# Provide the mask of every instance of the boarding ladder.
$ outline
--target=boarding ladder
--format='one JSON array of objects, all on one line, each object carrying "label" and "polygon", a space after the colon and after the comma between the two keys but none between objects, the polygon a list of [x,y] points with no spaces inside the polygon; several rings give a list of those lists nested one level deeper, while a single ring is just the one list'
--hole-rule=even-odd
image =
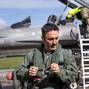
[{"label": "boarding ladder", "polygon": [[79,26],[79,24],[77,24],[77,27],[79,34],[80,47],[81,51],[81,56],[82,62],[81,60],[82,71],[83,85],[83,89],[89,89],[89,38],[85,38],[81,36]]}]

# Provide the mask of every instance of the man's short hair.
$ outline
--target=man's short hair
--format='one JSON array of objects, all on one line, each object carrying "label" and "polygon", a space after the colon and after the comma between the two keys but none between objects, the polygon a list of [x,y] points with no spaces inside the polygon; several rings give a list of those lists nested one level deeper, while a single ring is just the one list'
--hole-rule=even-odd
[{"label": "man's short hair", "polygon": [[49,23],[45,24],[42,28],[42,36],[45,36],[46,33],[50,31],[59,31],[59,30],[58,26],[52,23]]}]

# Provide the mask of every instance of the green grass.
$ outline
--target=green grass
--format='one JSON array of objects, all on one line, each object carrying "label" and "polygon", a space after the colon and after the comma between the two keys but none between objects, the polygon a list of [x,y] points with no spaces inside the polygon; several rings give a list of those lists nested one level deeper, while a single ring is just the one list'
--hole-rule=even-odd
[{"label": "green grass", "polygon": [[14,69],[18,67],[19,65],[23,63],[24,59],[24,57],[22,56],[20,57],[10,57],[0,58],[0,69]]}]

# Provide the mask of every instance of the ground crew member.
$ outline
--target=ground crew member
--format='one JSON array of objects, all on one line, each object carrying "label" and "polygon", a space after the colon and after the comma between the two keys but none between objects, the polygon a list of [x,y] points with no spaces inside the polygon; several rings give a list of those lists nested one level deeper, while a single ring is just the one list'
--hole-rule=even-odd
[{"label": "ground crew member", "polygon": [[68,19],[73,18],[71,17],[76,17],[84,23],[88,25],[89,25],[89,9],[85,7],[79,7],[81,8],[76,8],[72,9],[69,11],[67,16],[65,17]]},{"label": "ground crew member", "polygon": [[83,34],[84,38],[89,38],[89,9],[85,7],[82,7],[78,8],[72,9],[67,13],[69,14],[65,17],[70,20],[71,18],[75,18],[75,17],[80,20],[81,20],[82,24],[80,26],[80,32],[82,36]]}]

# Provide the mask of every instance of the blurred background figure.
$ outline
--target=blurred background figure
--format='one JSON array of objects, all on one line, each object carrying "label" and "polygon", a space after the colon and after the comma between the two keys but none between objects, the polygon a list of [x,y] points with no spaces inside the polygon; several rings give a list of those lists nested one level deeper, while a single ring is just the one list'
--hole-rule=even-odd
[{"label": "blurred background figure", "polygon": [[69,10],[69,11],[66,17],[66,19],[77,18],[79,20],[81,20],[82,24],[81,23],[80,27],[81,31],[80,29],[82,35],[84,35],[84,39],[85,38],[89,37],[88,35],[89,33],[89,9],[86,7],[78,7],[80,8],[76,8]]}]

